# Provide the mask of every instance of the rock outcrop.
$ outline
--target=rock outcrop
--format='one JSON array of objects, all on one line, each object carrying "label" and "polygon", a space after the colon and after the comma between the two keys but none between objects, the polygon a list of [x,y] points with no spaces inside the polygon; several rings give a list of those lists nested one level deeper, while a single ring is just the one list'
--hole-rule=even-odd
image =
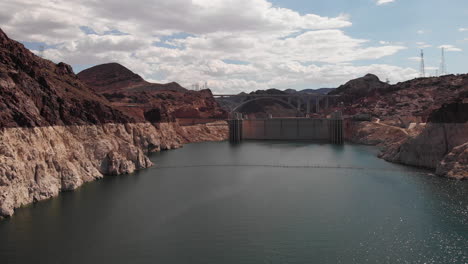
[{"label": "rock outcrop", "polygon": [[371,74],[368,74],[363,77],[352,80],[334,90],[329,93],[331,95],[341,95],[348,101],[352,101],[363,97],[367,97],[375,95],[380,93],[384,93],[389,90],[391,86],[387,83],[383,82],[375,75]]},{"label": "rock outcrop", "polygon": [[382,151],[380,157],[389,161],[414,166],[422,167],[434,170],[437,175],[458,179],[468,179],[467,147],[468,141],[468,113],[467,109],[468,104],[465,104],[460,101],[445,105],[431,114],[429,118],[430,122],[426,124],[419,124],[406,128],[375,122],[360,122],[348,120],[345,125],[347,140],[356,143],[363,144],[376,145],[380,147]]},{"label": "rock outcrop", "polygon": [[461,180],[468,179],[468,142],[464,144],[453,148],[451,152],[445,156],[443,160],[439,163],[436,170],[436,174],[438,175]]},{"label": "rock outcrop", "polygon": [[431,114],[428,121],[430,121],[422,132],[413,137],[410,137],[400,145],[396,145],[389,151],[382,156],[389,161],[397,162],[409,165],[424,167],[436,170],[438,175],[460,179],[467,178],[466,173],[468,170],[468,163],[466,163],[466,146],[464,146],[468,141],[468,104],[463,102],[461,98],[458,101],[445,105]]}]

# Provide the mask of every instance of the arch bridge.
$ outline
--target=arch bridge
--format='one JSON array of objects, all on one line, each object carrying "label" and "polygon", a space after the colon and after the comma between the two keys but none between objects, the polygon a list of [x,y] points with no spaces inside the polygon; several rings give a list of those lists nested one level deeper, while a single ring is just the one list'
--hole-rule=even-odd
[{"label": "arch bridge", "polygon": [[[331,105],[336,104],[341,96],[337,95],[331,95],[311,93],[295,93],[293,94],[213,94],[213,98],[222,99],[217,102],[223,102],[223,107],[227,108],[230,113],[233,114],[245,105],[253,101],[266,100],[273,100],[284,104],[297,111],[298,115],[301,113],[307,115],[313,113],[319,113],[324,110],[329,109]],[[240,98],[241,102],[233,102],[227,103],[225,99],[229,98]],[[302,111],[304,105],[306,111]],[[313,106],[316,109],[312,109]]]}]

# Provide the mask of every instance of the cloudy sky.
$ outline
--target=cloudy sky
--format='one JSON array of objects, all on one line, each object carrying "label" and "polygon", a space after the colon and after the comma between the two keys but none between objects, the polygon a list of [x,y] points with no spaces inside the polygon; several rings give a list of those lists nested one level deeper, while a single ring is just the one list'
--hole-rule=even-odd
[{"label": "cloudy sky", "polygon": [[165,82],[176,81],[189,88],[192,84],[208,82],[209,87],[216,93],[228,93],[270,88],[294,89],[333,87],[368,73],[375,73],[382,79],[393,83],[417,77],[419,69],[418,50],[424,48],[428,73],[433,75],[439,66],[441,45],[447,48],[446,58],[449,73],[468,73],[467,63],[468,39],[468,4],[463,0],[270,0],[137,0],[130,1],[110,0],[1,0],[0,5],[0,27],[10,36],[38,53],[41,45],[45,47],[42,56],[56,62],[63,61],[72,65],[76,72],[101,63],[118,62],[152,82]]}]

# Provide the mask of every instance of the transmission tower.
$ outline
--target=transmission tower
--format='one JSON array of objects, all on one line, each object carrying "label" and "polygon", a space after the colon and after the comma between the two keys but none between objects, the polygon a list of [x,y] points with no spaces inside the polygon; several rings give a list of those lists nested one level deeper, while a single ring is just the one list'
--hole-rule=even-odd
[{"label": "transmission tower", "polygon": [[425,67],[424,58],[424,54],[423,50],[421,50],[421,54],[420,55],[421,59],[420,66],[420,77],[425,77]]},{"label": "transmission tower", "polygon": [[440,69],[440,73],[441,77],[442,75],[446,75],[447,73],[447,69],[445,59],[445,49],[443,46],[441,49],[441,56]]}]

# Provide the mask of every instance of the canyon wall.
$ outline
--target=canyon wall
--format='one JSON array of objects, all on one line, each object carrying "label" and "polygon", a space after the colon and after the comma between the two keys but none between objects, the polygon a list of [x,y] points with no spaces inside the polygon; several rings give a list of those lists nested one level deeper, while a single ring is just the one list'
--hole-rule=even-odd
[{"label": "canyon wall", "polygon": [[[153,165],[146,155],[156,151],[181,147],[184,143],[221,140],[227,139],[227,125],[220,123],[216,125],[204,124],[189,126],[179,126],[174,115],[177,110],[186,109],[209,116],[223,114],[209,91],[198,92],[190,92],[180,89],[154,94],[150,91],[132,92],[128,99],[120,104],[134,104],[132,100],[140,96],[154,99],[141,107],[119,107],[81,81],[73,72],[72,67],[64,63],[54,63],[36,56],[21,44],[11,39],[0,28],[0,218],[14,214],[14,209],[33,202],[43,200],[57,195],[62,191],[74,190],[83,184],[108,175],[127,174]],[[167,85],[157,86],[163,90]],[[158,85],[152,84],[151,89]],[[140,80],[145,85],[149,84]]]},{"label": "canyon wall", "polygon": [[4,128],[0,130],[0,217],[10,216],[14,213],[14,209],[33,202],[42,200],[57,196],[59,192],[73,190],[85,183],[101,178],[105,175],[127,174],[153,165],[146,154],[162,150],[179,148],[185,143],[212,140],[224,140],[227,136],[227,126],[194,125],[182,127],[175,123],[161,123],[157,124],[143,123],[84,125],[68,126],[50,126],[27,128]]}]

